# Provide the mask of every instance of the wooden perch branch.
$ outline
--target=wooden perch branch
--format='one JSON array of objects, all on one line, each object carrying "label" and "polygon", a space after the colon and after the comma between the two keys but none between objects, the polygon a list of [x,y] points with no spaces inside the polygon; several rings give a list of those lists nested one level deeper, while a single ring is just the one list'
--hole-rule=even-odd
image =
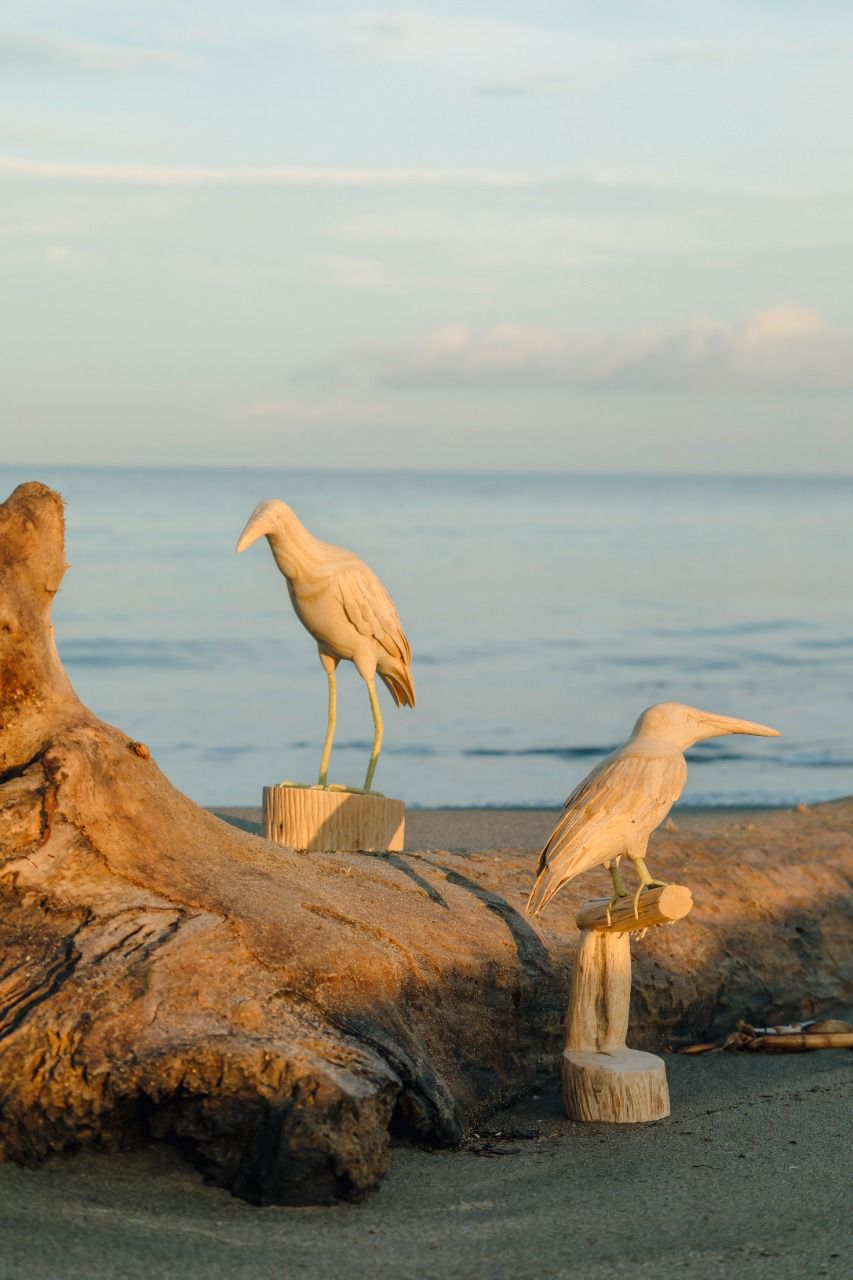
[{"label": "wooden perch branch", "polygon": [[594,899],[584,904],[576,916],[576,922],[579,929],[598,930],[612,932],[636,932],[655,926],[672,923],[685,917],[691,910],[693,903],[691,890],[684,885],[668,884],[641,892],[636,908],[633,895],[618,899],[608,911],[608,899]]}]

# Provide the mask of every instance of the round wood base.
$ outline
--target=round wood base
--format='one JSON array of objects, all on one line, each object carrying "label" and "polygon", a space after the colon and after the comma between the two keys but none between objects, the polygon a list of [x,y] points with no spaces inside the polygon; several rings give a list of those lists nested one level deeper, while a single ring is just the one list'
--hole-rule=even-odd
[{"label": "round wood base", "polygon": [[368,852],[397,852],[403,849],[405,822],[405,806],[402,801],[375,795],[326,790],[322,788],[279,785],[263,788],[263,834],[267,839],[302,850],[317,852],[363,851]]},{"label": "round wood base", "polygon": [[658,1120],[671,1114],[665,1065],[662,1059],[649,1053],[624,1048],[614,1053],[604,1053],[566,1049],[563,1054],[562,1075],[564,1104],[567,1114],[574,1119],[587,1122],[638,1123]]}]

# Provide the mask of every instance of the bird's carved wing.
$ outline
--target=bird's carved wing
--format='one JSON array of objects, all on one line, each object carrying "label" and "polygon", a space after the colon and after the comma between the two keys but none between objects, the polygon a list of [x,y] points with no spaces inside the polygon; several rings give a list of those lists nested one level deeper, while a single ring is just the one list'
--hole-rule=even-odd
[{"label": "bird's carved wing", "polygon": [[594,866],[606,864],[615,856],[636,851],[643,857],[647,835],[658,825],[682,791],[687,774],[687,767],[682,754],[638,755],[617,753],[601,763],[567,799],[560,819],[540,855],[536,881],[527,905],[526,914],[535,914],[570,880]]},{"label": "bird's carved wing", "polygon": [[378,577],[361,561],[337,573],[336,586],[341,604],[348,619],[361,635],[373,638],[389,655],[408,667],[411,661],[411,649],[394,604]]}]

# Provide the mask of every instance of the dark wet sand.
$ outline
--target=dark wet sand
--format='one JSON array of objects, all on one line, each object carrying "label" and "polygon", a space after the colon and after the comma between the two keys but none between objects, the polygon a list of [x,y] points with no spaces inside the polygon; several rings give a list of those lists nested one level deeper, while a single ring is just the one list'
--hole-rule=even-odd
[{"label": "dark wet sand", "polygon": [[[656,1125],[631,1127],[579,1125],[564,1118],[557,1085],[490,1119],[462,1152],[429,1152],[398,1145],[383,1186],[362,1204],[317,1208],[254,1208],[210,1187],[168,1147],[117,1156],[94,1153],[57,1159],[34,1171],[0,1165],[0,1280],[39,1276],[56,1280],[131,1280],[300,1277],[394,1280],[410,1277],[475,1278],[579,1277],[583,1280],[741,1277],[792,1280],[815,1276],[847,1277],[851,1272],[850,1179],[851,1052],[836,1051],[772,1057],[755,1055],[667,1056],[674,1115]],[[553,813],[528,811],[415,811],[409,814],[409,841],[418,849],[536,847],[548,832]],[[253,810],[230,810],[242,825],[258,821]],[[730,812],[720,822],[748,820]]]},{"label": "dark wet sand", "polygon": [[296,1277],[395,1279],[399,1277],[580,1277],[584,1280],[742,1277],[792,1280],[850,1276],[849,1141],[852,1054],[836,1051],[779,1057],[717,1055],[669,1058],[673,1117],[654,1125],[621,1128],[577,1125],[562,1116],[557,1088],[493,1118],[484,1129],[535,1132],[535,1137],[474,1142],[470,1150],[431,1153],[398,1146],[386,1181],[365,1203],[327,1208],[253,1208],[223,1192],[203,1185],[197,1173],[166,1147],[118,1157],[91,1153],[56,1160],[35,1171],[0,1166],[0,1276],[72,1280],[244,1277],[248,1280]]}]

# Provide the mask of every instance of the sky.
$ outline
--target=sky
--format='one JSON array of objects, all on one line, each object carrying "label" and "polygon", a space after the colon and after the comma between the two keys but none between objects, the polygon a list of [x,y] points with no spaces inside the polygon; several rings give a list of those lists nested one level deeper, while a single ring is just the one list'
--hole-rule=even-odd
[{"label": "sky", "polygon": [[620,0],[383,5],[194,0],[5,0],[0,21],[0,443],[5,463],[612,471],[853,475],[853,164],[853,7],[848,0]]}]

